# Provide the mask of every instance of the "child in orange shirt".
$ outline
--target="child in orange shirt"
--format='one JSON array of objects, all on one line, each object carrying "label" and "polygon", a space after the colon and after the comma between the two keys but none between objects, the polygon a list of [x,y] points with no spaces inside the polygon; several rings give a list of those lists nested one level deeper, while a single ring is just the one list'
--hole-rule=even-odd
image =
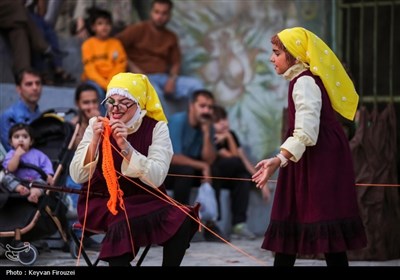
[{"label": "child in orange shirt", "polygon": [[93,35],[82,44],[82,62],[84,67],[82,77],[82,81],[87,81],[98,88],[101,88],[100,96],[100,100],[104,99],[105,91],[109,82],[113,76],[121,72],[125,72],[127,68],[127,58],[126,53],[121,43],[118,39],[112,38],[110,36],[112,29],[112,19],[111,15],[108,11],[99,9],[92,9],[90,12],[90,22]]}]

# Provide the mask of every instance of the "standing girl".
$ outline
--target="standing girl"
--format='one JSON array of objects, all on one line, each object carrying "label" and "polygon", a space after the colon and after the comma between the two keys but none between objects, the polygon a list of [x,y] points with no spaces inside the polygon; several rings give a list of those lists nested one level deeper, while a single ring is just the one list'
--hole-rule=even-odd
[{"label": "standing girl", "polygon": [[353,119],[357,108],[358,97],[353,84],[337,57],[327,45],[313,33],[303,28],[297,27],[281,31],[271,39],[273,53],[270,59],[277,73],[290,81],[288,95],[288,128],[285,142],[281,145],[279,154],[275,157],[260,161],[255,167],[259,170],[252,176],[255,183],[262,188],[274,172],[280,167],[270,224],[266,232],[262,248],[276,252],[274,266],[294,266],[297,254],[310,254],[325,253],[327,266],[348,266],[346,250],[360,249],[366,245],[366,238],[362,222],[359,216],[356,197],[354,172],[348,141],[340,124],[336,118],[335,111],[347,119]]}]

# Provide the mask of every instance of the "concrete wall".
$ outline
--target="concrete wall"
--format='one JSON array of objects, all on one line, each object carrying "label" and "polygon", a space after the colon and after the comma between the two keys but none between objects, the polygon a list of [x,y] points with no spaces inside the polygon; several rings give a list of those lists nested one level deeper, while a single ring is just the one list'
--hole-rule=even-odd
[{"label": "concrete wall", "polygon": [[[74,108],[75,106],[73,101],[74,99],[74,88],[55,87],[49,86],[44,86],[39,104],[41,111],[45,111],[45,110],[59,107],[68,108]],[[19,98],[14,84],[7,83],[7,84],[2,83],[0,86],[0,113],[2,112]]]}]

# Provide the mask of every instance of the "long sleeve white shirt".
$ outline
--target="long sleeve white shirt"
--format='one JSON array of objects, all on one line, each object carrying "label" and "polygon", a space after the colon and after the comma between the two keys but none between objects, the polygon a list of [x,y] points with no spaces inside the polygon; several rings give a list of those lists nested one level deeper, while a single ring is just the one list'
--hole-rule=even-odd
[{"label": "long sleeve white shirt", "polygon": [[[320,121],[320,115],[322,104],[321,91],[313,78],[309,76],[301,76],[294,85],[292,97],[295,107],[295,122],[293,134],[279,147],[288,151],[294,156],[289,159],[295,162],[299,161],[303,154],[307,146],[312,146],[316,144],[318,138]],[[307,69],[301,64],[296,64],[286,71],[283,75],[286,79],[291,80]]]},{"label": "long sleeve white shirt", "polygon": [[[160,121],[155,126],[153,132],[152,143],[149,149],[147,157],[140,153],[134,148],[130,161],[124,160],[121,166],[122,175],[134,178],[138,178],[144,183],[155,188],[161,185],[164,181],[167,175],[172,157],[173,153],[172,144],[170,139],[168,127],[166,122]],[[93,124],[96,118],[92,118],[89,122],[89,126],[86,129],[82,140],[78,146],[70,165],[70,174],[73,180],[77,183],[83,183],[88,181],[90,176],[92,176],[98,161],[98,154],[93,162],[84,165],[84,160],[93,136]],[[141,117],[128,131],[129,134],[134,133],[138,130],[146,111],[142,111]]]}]

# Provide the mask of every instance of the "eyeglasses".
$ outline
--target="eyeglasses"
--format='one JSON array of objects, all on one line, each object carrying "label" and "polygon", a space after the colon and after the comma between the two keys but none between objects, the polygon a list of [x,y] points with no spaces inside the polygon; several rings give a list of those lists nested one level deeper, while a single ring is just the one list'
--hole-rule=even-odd
[{"label": "eyeglasses", "polygon": [[105,105],[107,109],[107,110],[112,111],[114,108],[115,107],[117,108],[119,112],[123,113],[127,111],[128,109],[137,104],[138,103],[132,102],[134,103],[121,103],[115,104],[115,100],[113,98],[109,98],[105,101]]}]

